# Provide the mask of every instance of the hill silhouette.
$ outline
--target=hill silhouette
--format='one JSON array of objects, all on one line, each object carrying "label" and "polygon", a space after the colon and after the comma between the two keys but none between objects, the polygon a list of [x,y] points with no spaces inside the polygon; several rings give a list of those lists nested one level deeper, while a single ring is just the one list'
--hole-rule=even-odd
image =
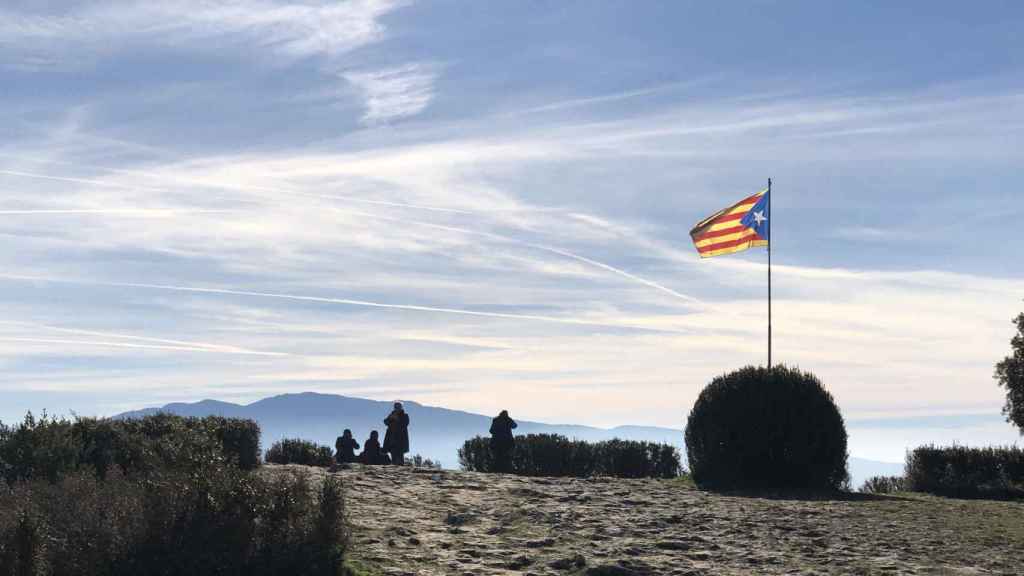
[{"label": "hill silhouette", "polygon": [[[382,421],[390,411],[393,403],[346,396],[306,392],[274,396],[245,405],[213,400],[204,400],[194,403],[172,403],[164,406],[123,413],[117,417],[138,417],[160,412],[167,412],[184,416],[201,416],[214,415],[255,419],[262,428],[264,449],[280,438],[298,437],[333,446],[335,439],[344,428],[349,428],[361,443],[373,429],[384,431]],[[493,417],[439,407],[427,406],[411,401],[402,401],[412,421],[411,432],[411,451],[430,458],[439,459],[448,467],[457,466],[456,451],[466,439],[479,434],[486,435]],[[681,447],[682,431],[666,428],[635,426],[624,426],[608,429],[569,424],[561,425],[518,420],[517,434],[540,433],[555,433],[590,441],[606,440],[614,437],[670,443]]]},{"label": "hill silhouette", "polygon": [[[277,440],[289,437],[303,438],[331,446],[344,428],[349,428],[361,444],[373,429],[383,431],[383,420],[391,410],[391,402],[338,395],[304,392],[273,396],[244,405],[208,399],[193,403],[176,403],[119,414],[118,418],[143,416],[159,412],[198,417],[213,415],[254,419],[261,425],[264,450]],[[412,401],[402,401],[413,423],[410,428],[411,451],[441,462],[446,467],[457,468],[457,450],[465,440],[476,435],[486,435],[493,417],[440,407],[428,406]],[[550,424],[518,419],[517,434],[552,433],[588,441],[598,441],[616,438],[668,443],[677,446],[685,456],[682,429],[629,425],[609,429],[571,424]],[[849,467],[855,488],[868,476],[901,474],[903,465],[850,458]]]}]

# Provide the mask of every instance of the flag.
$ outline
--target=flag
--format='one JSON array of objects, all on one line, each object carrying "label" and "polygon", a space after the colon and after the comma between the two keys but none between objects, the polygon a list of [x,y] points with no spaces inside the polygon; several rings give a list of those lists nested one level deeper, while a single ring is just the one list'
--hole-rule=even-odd
[{"label": "flag", "polygon": [[767,246],[770,239],[769,206],[769,190],[766,189],[714,214],[697,224],[690,232],[691,236],[700,256],[703,258],[738,252],[752,247]]}]

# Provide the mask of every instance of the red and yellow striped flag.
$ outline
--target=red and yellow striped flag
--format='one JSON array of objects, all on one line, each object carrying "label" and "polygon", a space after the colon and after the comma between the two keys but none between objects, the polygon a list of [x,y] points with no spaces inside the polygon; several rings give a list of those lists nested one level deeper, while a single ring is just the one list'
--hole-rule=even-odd
[{"label": "red and yellow striped flag", "polygon": [[767,246],[769,242],[768,190],[764,190],[720,211],[698,223],[690,232],[691,236],[700,256],[703,258],[739,252],[752,247]]}]

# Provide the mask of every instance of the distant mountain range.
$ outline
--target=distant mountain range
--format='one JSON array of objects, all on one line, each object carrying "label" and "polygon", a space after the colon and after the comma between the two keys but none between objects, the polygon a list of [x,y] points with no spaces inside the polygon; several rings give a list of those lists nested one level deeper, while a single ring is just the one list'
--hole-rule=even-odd
[{"label": "distant mountain range", "polygon": [[[263,448],[282,438],[302,438],[333,447],[335,439],[348,427],[361,444],[373,429],[384,433],[383,420],[391,410],[391,403],[352,397],[305,392],[270,397],[245,405],[206,399],[195,403],[172,403],[159,408],[150,408],[121,414],[116,417],[138,417],[164,412],[185,416],[203,416],[214,415],[254,419],[261,425]],[[410,432],[411,452],[439,461],[446,467],[458,467],[457,450],[467,439],[477,435],[487,435],[492,417],[405,401],[404,406],[411,419]],[[516,419],[519,425],[516,434],[541,433],[554,433],[589,441],[597,441],[615,438],[669,443],[678,447],[686,457],[682,430],[640,426],[624,426],[608,429],[577,425],[547,424]],[[855,488],[868,476],[902,474],[902,465],[850,458],[849,467]]]}]

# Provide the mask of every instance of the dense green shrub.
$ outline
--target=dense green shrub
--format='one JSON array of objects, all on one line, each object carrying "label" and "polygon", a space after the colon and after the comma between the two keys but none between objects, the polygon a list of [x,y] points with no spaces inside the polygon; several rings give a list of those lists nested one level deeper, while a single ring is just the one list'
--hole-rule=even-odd
[{"label": "dense green shrub", "polygon": [[[512,473],[526,476],[566,476],[585,477],[597,475],[624,477],[643,477],[672,478],[677,476],[681,470],[679,451],[671,445],[617,439],[594,443],[568,439],[564,436],[553,434],[530,434],[517,437],[512,457]],[[466,441],[458,453],[460,465],[465,471],[495,472],[495,463],[491,452],[489,439],[479,436]]]},{"label": "dense green shrub", "polygon": [[185,418],[164,414],[130,420],[33,418],[30,413],[18,427],[0,426],[0,471],[6,481],[0,483],[0,576],[94,574],[98,575],[247,574],[341,574],[348,537],[342,488],[339,480],[329,476],[316,491],[305,474],[251,472],[259,463],[259,429],[254,422],[221,418]]},{"label": "dense green shrub", "polygon": [[[256,468],[260,463],[260,428],[254,420],[209,416],[201,418],[191,417],[183,417],[165,413],[160,413],[152,416],[118,420],[100,420],[125,430],[130,437],[142,437],[154,441],[154,446],[163,461],[173,462],[186,457],[188,453],[180,449],[181,444],[212,442],[212,446],[242,469],[249,470]],[[185,441],[177,440],[183,437],[188,439]]]},{"label": "dense green shrub", "polygon": [[114,467],[104,481],[86,471],[76,472],[55,483],[39,480],[18,483],[0,492],[0,576],[28,574],[57,576],[85,574],[96,575],[253,574],[258,575],[293,574],[339,575],[348,541],[341,481],[329,476],[316,491],[305,474],[244,472],[231,465],[213,464],[192,472],[165,471],[142,478],[126,476]]},{"label": "dense green shrub", "polygon": [[492,472],[494,469],[494,463],[490,447],[489,439],[479,436],[464,441],[463,447],[459,448],[457,452],[458,459],[461,469],[466,471],[487,472]]},{"label": "dense green shrub", "polygon": [[238,466],[244,470],[251,470],[257,468],[261,461],[260,457],[261,453],[260,437],[261,433],[258,423],[254,420],[237,418],[228,418],[217,416],[211,416],[201,419],[205,426],[210,427],[216,435],[221,444],[223,452],[236,458]]},{"label": "dense green shrub", "polygon": [[888,494],[906,491],[906,485],[905,478],[900,476],[875,476],[867,479],[859,489],[859,492],[870,494]]},{"label": "dense green shrub", "polygon": [[715,378],[700,394],[688,418],[685,435],[689,464],[694,481],[701,487],[719,489],[838,490],[848,482],[847,464],[847,435],[842,417],[831,396],[816,377],[795,368],[777,366],[770,372],[765,368],[749,367]]},{"label": "dense green shrub", "polygon": [[584,477],[593,475],[596,469],[593,445],[585,442],[572,440],[558,434],[532,434],[517,438],[512,457],[512,473],[528,476],[573,476]]},{"label": "dense green shrub", "polygon": [[92,469],[103,478],[113,466],[127,473],[193,466],[211,458],[225,459],[244,469],[254,469],[259,463],[259,427],[254,421],[216,417],[188,418],[167,414],[160,414],[135,419],[77,418],[73,420],[28,414],[19,425],[11,427],[0,425],[0,475],[8,482],[41,478],[53,482],[81,468]]},{"label": "dense green shrub", "polygon": [[266,462],[277,464],[296,464],[325,467],[329,467],[334,464],[333,451],[329,446],[318,445],[311,441],[299,439],[283,439],[273,444],[265,455]]},{"label": "dense green shrub", "polygon": [[906,469],[907,486],[909,490],[959,498],[1024,498],[1024,450],[1017,447],[970,448],[961,446],[939,447],[929,445],[917,448],[907,454]]},{"label": "dense green shrub", "polygon": [[679,475],[682,470],[679,451],[674,446],[662,443],[630,441],[615,439],[609,441],[597,443],[595,447],[597,452],[596,457],[602,475],[627,478],[673,478]]},{"label": "dense green shrub", "polygon": [[76,470],[81,464],[83,454],[83,446],[71,433],[71,422],[64,419],[57,420],[49,418],[45,413],[39,420],[29,412],[21,424],[11,427],[0,425],[0,473],[7,482],[37,477],[55,480],[70,471]]}]

